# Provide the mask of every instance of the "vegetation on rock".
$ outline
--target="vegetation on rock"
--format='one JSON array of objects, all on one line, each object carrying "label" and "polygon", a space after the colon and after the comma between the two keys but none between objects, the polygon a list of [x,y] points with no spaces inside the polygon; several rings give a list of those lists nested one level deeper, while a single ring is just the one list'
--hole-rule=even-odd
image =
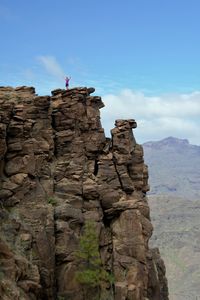
[{"label": "vegetation on rock", "polygon": [[106,271],[103,267],[100,256],[99,249],[99,241],[96,229],[95,223],[91,221],[87,221],[85,224],[83,233],[81,237],[80,236],[79,248],[76,252],[77,263],[79,264],[79,269],[76,273],[76,278],[79,283],[83,285],[85,290],[92,288],[97,288],[98,292],[98,299],[100,299],[100,291],[103,286],[106,282],[112,284],[114,277]]}]

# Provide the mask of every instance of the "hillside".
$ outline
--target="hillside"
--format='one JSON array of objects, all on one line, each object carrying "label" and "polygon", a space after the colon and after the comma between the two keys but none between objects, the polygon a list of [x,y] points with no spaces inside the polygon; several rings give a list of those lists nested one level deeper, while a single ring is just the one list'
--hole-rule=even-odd
[{"label": "hillside", "polygon": [[200,239],[199,235],[200,219],[200,146],[190,145],[187,140],[182,140],[170,137],[158,142],[149,142],[144,144],[144,153],[145,159],[149,166],[151,189],[149,198],[149,202],[151,209],[151,218],[154,228],[154,233],[151,239],[151,245],[159,247],[166,264],[169,289],[170,300],[182,300],[197,299],[196,297],[200,295],[200,287],[199,283],[200,277]]},{"label": "hillside", "polygon": [[168,196],[151,196],[149,199],[149,203],[151,210],[151,218],[154,228],[154,233],[151,239],[150,245],[154,247],[159,247],[161,253],[166,265],[167,275],[169,286],[169,296],[170,300],[183,300],[196,299],[196,296],[200,296],[200,287],[199,283],[200,277],[200,238],[199,234],[200,222],[200,200],[187,200],[183,198]]}]

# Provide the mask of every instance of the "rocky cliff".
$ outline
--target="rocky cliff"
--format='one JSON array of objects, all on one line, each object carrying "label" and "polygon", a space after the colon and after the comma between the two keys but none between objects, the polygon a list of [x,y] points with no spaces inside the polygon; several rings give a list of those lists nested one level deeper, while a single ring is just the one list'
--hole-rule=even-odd
[{"label": "rocky cliff", "polygon": [[[0,87],[0,263],[0,297],[4,300],[68,299],[79,300],[85,299],[83,294],[82,287],[75,278],[76,271],[79,267],[75,257],[84,223],[88,220],[94,220],[99,240],[99,249],[103,267],[108,272],[114,274],[114,283],[105,287],[107,292],[101,299],[130,300],[168,300],[168,295],[164,264],[157,249],[149,250],[148,243],[152,230],[146,194],[148,190],[148,171],[143,159],[143,148],[136,143],[132,131],[136,126],[135,120],[117,120],[110,139],[106,138],[100,120],[100,110],[104,105],[100,97],[89,95],[94,92],[94,88],[76,88],[68,90],[54,90],[51,96],[37,96],[33,87]],[[95,299],[95,289],[89,298]]]}]

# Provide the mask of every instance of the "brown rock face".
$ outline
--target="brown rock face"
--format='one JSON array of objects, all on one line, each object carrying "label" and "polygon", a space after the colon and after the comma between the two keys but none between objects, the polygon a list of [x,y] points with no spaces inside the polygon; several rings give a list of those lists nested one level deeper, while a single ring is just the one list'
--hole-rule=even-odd
[{"label": "brown rock face", "polygon": [[[0,87],[0,263],[0,299],[7,300],[65,299],[84,300],[85,296],[75,277],[78,267],[75,256],[83,226],[86,220],[93,220],[96,224],[99,241],[99,247],[102,263],[106,271],[114,275],[114,285],[106,287],[106,299],[102,294],[102,299],[129,300],[168,300],[168,295],[165,268],[158,251],[149,249],[148,244],[152,231],[146,194],[148,190],[148,171],[143,159],[143,148],[136,143],[132,130],[137,126],[134,120],[117,120],[110,139],[106,138],[100,120],[100,110],[104,105],[100,97],[89,95],[95,90],[91,88],[76,88],[65,91],[60,89],[52,91],[52,96],[37,96],[32,87]],[[95,298],[95,292],[91,291],[91,300]]]}]

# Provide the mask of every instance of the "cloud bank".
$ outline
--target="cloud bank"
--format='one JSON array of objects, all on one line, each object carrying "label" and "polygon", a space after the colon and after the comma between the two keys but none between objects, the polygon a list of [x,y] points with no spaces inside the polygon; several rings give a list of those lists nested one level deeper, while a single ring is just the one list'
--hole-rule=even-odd
[{"label": "cloud bank", "polygon": [[128,89],[123,89],[118,95],[114,94],[108,94],[103,97],[105,107],[102,111],[102,122],[107,134],[113,126],[115,119],[123,119],[132,118],[137,121],[138,127],[134,132],[138,142],[141,143],[152,140],[157,140],[162,139],[168,136],[172,136],[180,138],[186,138],[191,142],[189,143],[200,145],[200,137],[199,133],[200,129],[200,92],[195,92],[188,94],[184,94],[153,96],[147,96],[140,92],[138,92]]},{"label": "cloud bank", "polygon": [[52,75],[58,79],[62,81],[65,76],[65,74],[61,67],[54,56],[38,56],[37,58],[39,61],[50,75]]}]

